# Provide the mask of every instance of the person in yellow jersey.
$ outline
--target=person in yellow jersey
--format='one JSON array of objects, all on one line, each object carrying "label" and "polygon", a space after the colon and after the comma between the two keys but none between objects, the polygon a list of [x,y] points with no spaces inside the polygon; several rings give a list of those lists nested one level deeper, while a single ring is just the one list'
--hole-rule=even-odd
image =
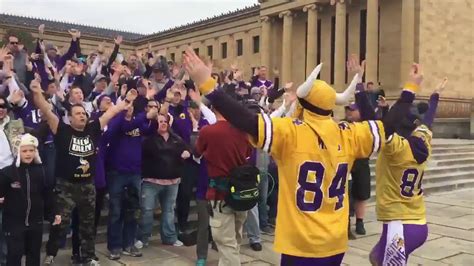
[{"label": "person in yellow jersey", "polygon": [[414,73],[412,82],[405,85],[405,91],[399,100],[407,104],[399,104],[401,108],[390,111],[383,121],[366,121],[358,123],[336,123],[331,116],[336,103],[337,94],[326,82],[316,79],[320,65],[297,90],[298,101],[302,107],[301,120],[289,118],[271,118],[265,114],[253,114],[221,90],[216,88],[216,81],[211,78],[211,67],[204,64],[190,47],[183,56],[185,68],[200,90],[212,103],[215,108],[233,125],[249,134],[253,145],[266,151],[274,158],[279,168],[280,184],[277,221],[274,246],[276,251],[282,254],[281,265],[340,265],[347,247],[348,202],[346,185],[348,172],[356,158],[366,158],[375,153],[384,145],[387,129],[390,136],[393,132],[390,125],[400,119],[407,113],[414,98],[414,93],[418,88],[419,74]]},{"label": "person in yellow jersey", "polygon": [[383,231],[380,239],[371,252],[370,259],[372,265],[406,265],[409,255],[426,241],[428,233],[422,185],[423,175],[427,165],[427,161],[431,153],[431,144],[432,134],[430,130],[436,111],[439,99],[439,94],[445,87],[447,79],[444,80],[430,97],[428,110],[422,116],[411,113],[408,117],[417,118],[411,122],[413,128],[406,130],[399,130],[388,138],[377,159],[376,168],[376,205],[377,219],[383,222]]}]

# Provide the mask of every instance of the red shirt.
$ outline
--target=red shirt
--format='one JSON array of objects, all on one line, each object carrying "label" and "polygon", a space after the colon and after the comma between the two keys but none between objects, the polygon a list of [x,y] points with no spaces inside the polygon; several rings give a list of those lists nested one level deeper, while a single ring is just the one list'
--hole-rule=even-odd
[{"label": "red shirt", "polygon": [[228,121],[218,121],[215,124],[204,127],[200,130],[196,145],[196,149],[199,154],[203,155],[206,161],[208,176],[212,178],[219,177],[227,177],[231,170],[236,167],[247,163],[247,159],[251,154],[252,149],[250,143],[249,143],[247,134],[235,128]]}]

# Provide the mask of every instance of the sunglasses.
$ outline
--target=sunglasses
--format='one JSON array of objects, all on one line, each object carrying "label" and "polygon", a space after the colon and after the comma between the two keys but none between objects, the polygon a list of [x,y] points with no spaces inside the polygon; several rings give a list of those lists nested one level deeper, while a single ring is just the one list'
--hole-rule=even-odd
[{"label": "sunglasses", "polygon": [[156,105],[147,105],[148,108],[160,108]]},{"label": "sunglasses", "polygon": [[20,43],[18,42],[10,42],[11,45],[18,45]]},{"label": "sunglasses", "polygon": [[0,104],[0,109],[7,109],[7,106],[4,104]]}]

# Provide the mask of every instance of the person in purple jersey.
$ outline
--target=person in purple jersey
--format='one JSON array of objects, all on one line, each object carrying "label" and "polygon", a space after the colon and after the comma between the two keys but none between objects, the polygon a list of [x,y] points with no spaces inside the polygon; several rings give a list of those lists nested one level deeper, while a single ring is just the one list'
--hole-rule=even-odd
[{"label": "person in purple jersey", "polygon": [[154,101],[148,101],[147,108],[147,113],[142,112],[134,117],[133,106],[110,121],[107,131],[104,134],[104,141],[106,141],[109,147],[107,152],[108,170],[108,186],[110,199],[109,204],[109,216],[107,235],[107,244],[109,252],[109,259],[114,260],[120,259],[121,254],[134,257],[139,257],[143,254],[133,245],[137,228],[137,218],[133,209],[131,216],[127,207],[131,202],[124,202],[124,198],[134,201],[137,208],[139,209],[139,198],[141,187],[141,173],[142,137],[151,134],[156,131],[157,127],[158,103]]}]

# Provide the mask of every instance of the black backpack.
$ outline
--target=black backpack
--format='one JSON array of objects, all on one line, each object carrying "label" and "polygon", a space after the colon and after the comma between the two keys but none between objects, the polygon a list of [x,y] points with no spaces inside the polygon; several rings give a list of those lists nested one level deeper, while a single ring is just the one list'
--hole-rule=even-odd
[{"label": "black backpack", "polygon": [[229,181],[228,192],[225,198],[225,205],[230,207],[236,211],[247,211],[253,208],[257,203],[259,199],[259,192],[258,185],[260,181],[259,178],[259,170],[254,166],[248,165],[245,165],[234,168],[230,173],[229,176]]}]

